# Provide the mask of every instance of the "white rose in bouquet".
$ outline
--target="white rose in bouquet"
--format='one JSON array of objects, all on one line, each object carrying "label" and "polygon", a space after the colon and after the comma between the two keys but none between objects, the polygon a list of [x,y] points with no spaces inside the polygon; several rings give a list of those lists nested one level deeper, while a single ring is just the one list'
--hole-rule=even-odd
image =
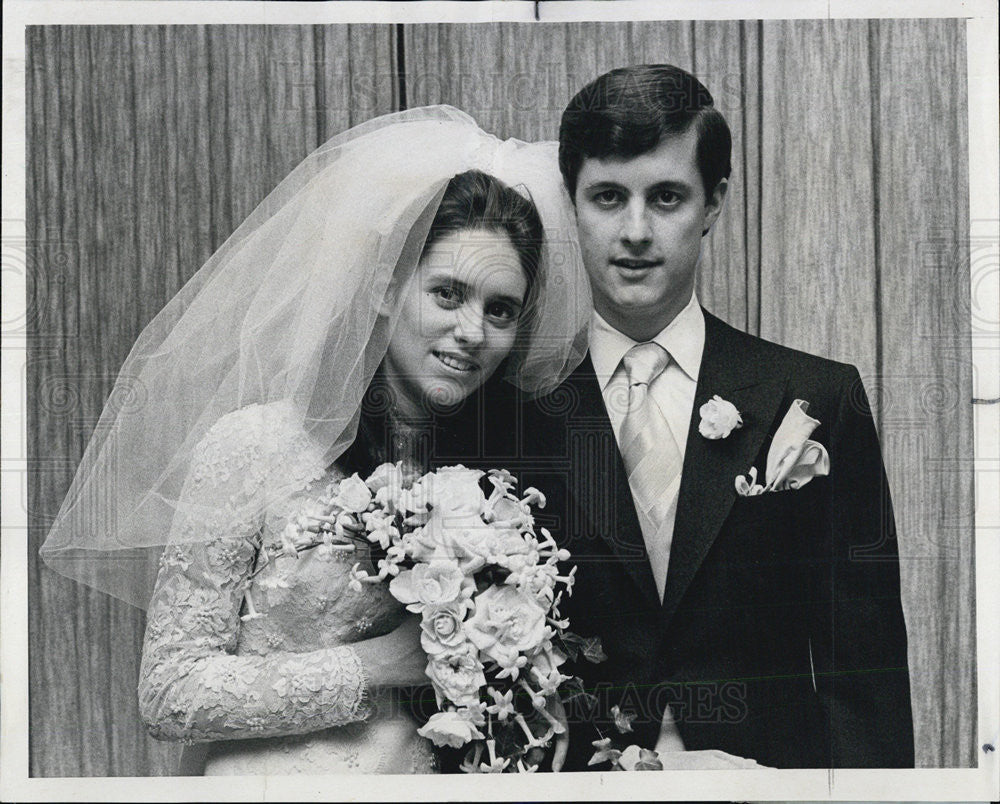
[{"label": "white rose in bouquet", "polygon": [[468,514],[446,514],[437,509],[432,509],[429,520],[419,533],[414,533],[414,544],[418,546],[411,553],[417,560],[429,562],[440,561],[454,562],[461,572],[466,575],[471,575],[480,570],[485,564],[485,550],[481,543],[488,538],[490,528],[484,524],[478,515]]},{"label": "white rose in bouquet", "polygon": [[430,510],[425,525],[413,533],[410,553],[415,560],[428,562],[443,560],[455,562],[464,574],[472,575],[485,565],[485,550],[480,544],[490,536],[491,528],[483,522],[480,512],[484,499],[475,473],[461,472],[444,482],[434,482],[429,496],[431,500]]},{"label": "white rose in bouquet", "polygon": [[435,473],[426,475],[408,491],[403,492],[400,503],[406,510],[412,512],[411,521],[420,518],[423,524],[404,537],[406,552],[416,562],[454,561],[465,575],[471,575],[485,565],[484,550],[478,544],[488,536],[490,529],[480,515],[486,499],[478,484],[483,472],[457,466],[440,469]]},{"label": "white rose in bouquet", "polygon": [[446,516],[468,514],[479,517],[485,502],[485,497],[479,485],[480,478],[485,474],[481,471],[469,469],[459,466],[441,468],[425,479],[430,483],[430,499],[434,509]]},{"label": "white rose in bouquet", "polygon": [[401,468],[401,463],[398,462],[394,464],[389,462],[379,465],[365,481],[366,484],[373,493],[386,486],[395,485],[402,487],[403,474]]},{"label": "white rose in bouquet", "polygon": [[464,632],[463,621],[469,609],[467,600],[440,605],[426,606],[423,611],[421,626],[421,644],[425,652],[431,657],[457,648],[466,643],[467,638]]},{"label": "white rose in bouquet", "polygon": [[429,510],[434,510],[446,517],[457,515],[473,515],[479,517],[485,498],[479,486],[479,479],[483,476],[483,472],[458,465],[442,468],[423,476],[401,495],[401,508],[414,513],[423,513]]},{"label": "white rose in bouquet", "polygon": [[407,479],[400,462],[396,463],[383,463],[366,479],[365,483],[374,495],[376,503],[387,508],[391,513],[399,509],[404,486]]},{"label": "white rose in bouquet", "polygon": [[510,586],[490,586],[478,594],[475,600],[475,613],[465,625],[466,632],[471,642],[488,657],[504,667],[511,667],[520,652],[537,649],[546,638],[546,612],[536,599]]},{"label": "white rose in bouquet", "polygon": [[372,500],[372,494],[365,482],[356,473],[341,481],[338,494],[334,501],[343,510],[353,513],[357,513],[365,511]]},{"label": "white rose in bouquet", "polygon": [[437,606],[451,603],[470,596],[474,588],[473,582],[451,561],[441,560],[425,564],[418,564],[411,570],[404,570],[390,582],[389,591],[396,599],[405,604],[408,610],[415,613],[421,613],[425,606]]},{"label": "white rose in bouquet", "polygon": [[426,725],[418,729],[418,734],[432,741],[436,746],[458,748],[473,740],[484,739],[484,735],[476,727],[484,724],[483,716],[477,711],[462,710],[441,712],[433,714]]},{"label": "white rose in bouquet", "polygon": [[427,667],[427,675],[431,680],[440,705],[443,697],[458,706],[478,706],[480,698],[480,688],[486,685],[483,665],[479,660],[473,647],[466,642],[458,647],[430,657]]}]

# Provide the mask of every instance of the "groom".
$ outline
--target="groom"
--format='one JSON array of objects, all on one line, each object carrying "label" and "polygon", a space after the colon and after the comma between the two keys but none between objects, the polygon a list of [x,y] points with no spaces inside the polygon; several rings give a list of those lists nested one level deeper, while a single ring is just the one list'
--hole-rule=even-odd
[{"label": "groom", "polygon": [[[777,767],[913,767],[914,755],[906,648],[894,520],[877,436],[857,369],[770,343],[732,328],[699,306],[694,290],[701,243],[722,211],[730,168],[731,139],[727,124],[698,79],[671,65],[646,65],[609,71],[579,92],[564,111],[560,131],[559,166],[576,210],[582,252],[595,303],[588,356],[561,387],[525,409],[523,442],[531,468],[521,479],[549,493],[547,522],[578,565],[574,593],[560,608],[577,634],[600,637],[607,661],[572,665],[598,703],[572,707],[569,770],[585,768],[600,736],[665,752],[711,750]],[[614,706],[633,731],[620,736],[611,711]]]}]

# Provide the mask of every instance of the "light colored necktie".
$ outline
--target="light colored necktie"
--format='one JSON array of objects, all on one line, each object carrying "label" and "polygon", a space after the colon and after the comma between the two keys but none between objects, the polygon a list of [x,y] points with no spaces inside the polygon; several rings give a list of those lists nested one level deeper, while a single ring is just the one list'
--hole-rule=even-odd
[{"label": "light colored necktie", "polygon": [[628,408],[621,427],[619,440],[624,463],[637,508],[649,519],[655,531],[671,509],[670,488],[678,480],[682,466],[679,449],[670,428],[649,393],[649,386],[665,369],[670,359],[669,354],[655,342],[636,344],[623,358],[628,384]]},{"label": "light colored necktie", "polygon": [[[630,485],[637,507],[649,522],[643,533],[658,593],[663,598],[670,542],[682,463],[680,452],[673,434],[655,402],[649,395],[649,386],[665,370],[670,360],[669,354],[657,344],[651,342],[635,345],[622,359],[628,382],[628,407],[620,432],[619,442]],[[655,749],[661,753],[684,751],[685,745],[668,706],[664,713]]]}]

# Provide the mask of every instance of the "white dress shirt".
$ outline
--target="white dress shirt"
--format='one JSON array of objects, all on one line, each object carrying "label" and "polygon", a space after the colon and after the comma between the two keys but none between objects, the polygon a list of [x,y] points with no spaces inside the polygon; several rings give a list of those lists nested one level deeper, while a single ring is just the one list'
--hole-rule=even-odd
[{"label": "white dress shirt", "polygon": [[[671,358],[664,372],[651,383],[648,392],[674,437],[683,462],[687,436],[696,391],[698,375],[705,343],[705,325],[704,316],[696,297],[693,293],[691,300],[666,328],[651,339],[666,350]],[[628,388],[622,358],[638,342],[612,327],[595,311],[593,317],[590,341],[590,354],[616,439],[620,439],[620,430],[627,410]],[[659,594],[662,600],[672,529],[672,522],[665,528],[661,526],[655,534],[650,531],[650,524],[640,515],[640,523],[653,568]]]},{"label": "white dress shirt", "polygon": [[[705,343],[705,319],[696,297],[693,293],[691,300],[672,322],[652,339],[669,353],[671,359],[663,373],[650,384],[648,393],[673,434],[682,462],[684,457],[688,430],[696,393],[697,381]],[[595,311],[593,315],[590,340],[590,354],[615,436],[620,445],[620,430],[627,410],[628,386],[622,358],[637,342],[612,327]],[[641,512],[637,512],[659,596],[663,598],[679,486],[676,482],[668,492],[673,495],[669,520],[654,526]],[[668,707],[665,712],[656,748],[661,754],[670,751],[684,751],[684,745]]]}]

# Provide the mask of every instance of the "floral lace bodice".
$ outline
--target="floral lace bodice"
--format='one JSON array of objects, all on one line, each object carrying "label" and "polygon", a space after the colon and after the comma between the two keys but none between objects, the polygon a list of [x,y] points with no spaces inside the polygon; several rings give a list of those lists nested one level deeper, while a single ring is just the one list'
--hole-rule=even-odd
[{"label": "floral lace bodice", "polygon": [[[385,769],[382,753],[411,766],[392,770],[431,770],[430,754],[411,719],[401,729],[398,710],[381,719],[378,712],[388,701],[369,698],[364,668],[351,643],[389,632],[400,623],[403,611],[384,585],[363,585],[359,592],[348,588],[350,566],[369,561],[364,546],[352,553],[307,550],[296,556],[280,555],[262,565],[261,546],[278,541],[287,521],[303,513],[333,476],[323,468],[321,453],[279,405],[255,405],[221,418],[197,446],[169,544],[164,553],[148,613],[139,684],[140,711],[154,737],[187,741],[248,740],[224,746],[219,753],[253,760],[252,770],[236,763],[229,772],[294,772],[296,761],[317,772]],[[270,495],[279,487],[299,489],[270,506],[260,521],[237,521],[251,495]],[[394,720],[381,729],[378,721]],[[359,746],[367,755],[359,761]]]}]

